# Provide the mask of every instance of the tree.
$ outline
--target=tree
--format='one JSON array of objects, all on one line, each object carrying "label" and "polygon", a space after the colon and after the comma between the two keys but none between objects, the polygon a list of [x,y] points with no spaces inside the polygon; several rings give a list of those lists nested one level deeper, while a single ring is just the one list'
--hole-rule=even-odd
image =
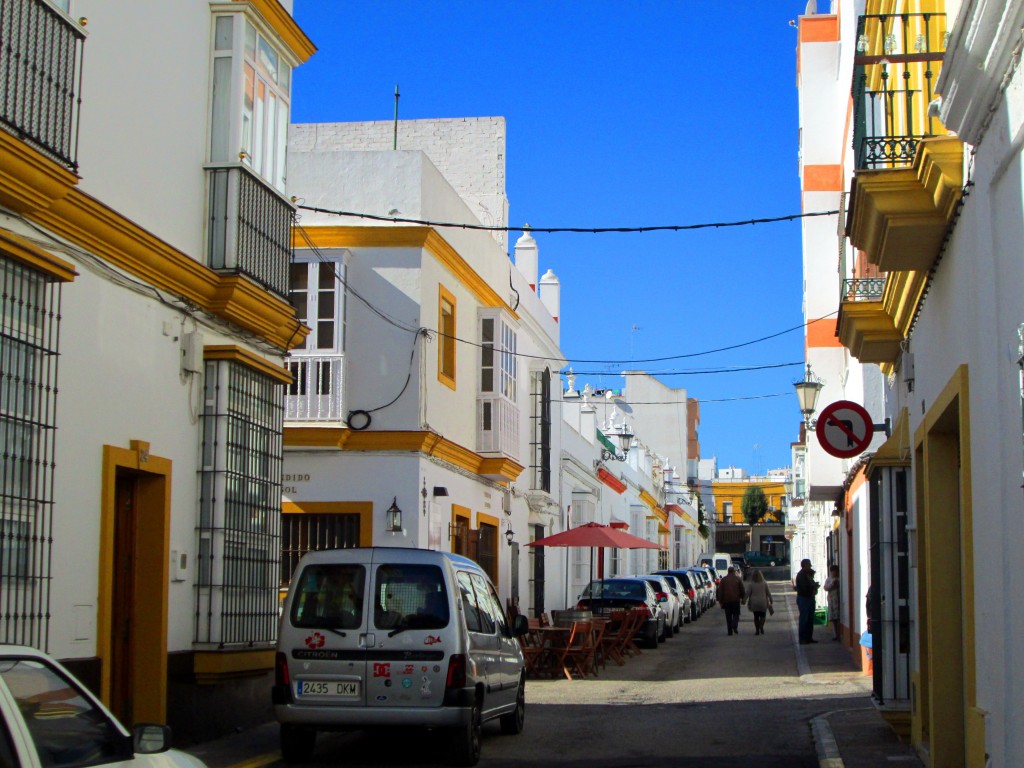
[{"label": "tree", "polygon": [[742,511],[746,523],[750,525],[754,525],[762,521],[769,512],[769,507],[768,500],[762,488],[758,486],[751,486],[746,489],[741,503]]},{"label": "tree", "polygon": [[710,530],[706,523],[706,517],[705,506],[703,501],[699,494],[697,494],[698,528],[699,535],[705,539],[709,538]]}]

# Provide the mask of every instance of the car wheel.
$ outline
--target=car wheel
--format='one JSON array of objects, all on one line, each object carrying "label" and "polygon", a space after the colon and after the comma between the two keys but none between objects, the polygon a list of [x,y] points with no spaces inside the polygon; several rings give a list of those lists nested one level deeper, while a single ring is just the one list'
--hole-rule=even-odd
[{"label": "car wheel", "polygon": [[501,716],[500,723],[502,732],[508,735],[515,735],[521,733],[524,727],[525,713],[525,678],[520,680],[517,693],[515,710],[508,714]]},{"label": "car wheel", "polygon": [[669,639],[673,637],[675,632],[675,629],[673,625],[670,625],[668,621],[666,621],[665,628],[663,635],[664,639]]},{"label": "car wheel", "polygon": [[474,766],[479,762],[481,751],[481,736],[482,728],[480,704],[478,700],[472,707],[469,723],[456,729],[453,734],[452,741],[453,764],[459,766]]},{"label": "car wheel", "polygon": [[280,749],[285,762],[293,763],[309,761],[314,751],[316,740],[316,730],[289,724],[281,724],[280,729]]},{"label": "car wheel", "polygon": [[645,632],[645,645],[650,648],[658,648],[658,626],[656,621]]},{"label": "car wheel", "polygon": [[698,617],[697,610],[695,606],[691,608],[690,615],[690,619],[691,623],[697,619]]}]

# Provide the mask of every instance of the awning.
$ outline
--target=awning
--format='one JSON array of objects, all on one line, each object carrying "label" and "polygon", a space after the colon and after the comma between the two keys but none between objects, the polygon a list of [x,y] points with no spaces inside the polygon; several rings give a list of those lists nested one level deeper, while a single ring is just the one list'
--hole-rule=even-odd
[{"label": "awning", "polygon": [[666,510],[680,517],[685,521],[695,525],[697,523],[687,513],[683,508],[675,504],[670,503],[665,506]]},{"label": "awning", "polygon": [[621,494],[626,490],[626,485],[608,471],[602,467],[598,469],[597,474],[599,479],[606,485],[615,491],[616,493]]},{"label": "awning", "polygon": [[903,408],[900,413],[892,430],[891,436],[881,445],[868,462],[867,472],[869,476],[878,468],[886,466],[910,466],[910,445],[907,409]]},{"label": "awning", "polygon": [[812,484],[809,489],[807,499],[813,501],[835,502],[841,499],[843,494],[843,485],[814,485]]},{"label": "awning", "polygon": [[613,442],[599,430],[596,430],[597,441],[605,448],[612,453],[616,455],[619,453],[619,449],[615,446]]}]

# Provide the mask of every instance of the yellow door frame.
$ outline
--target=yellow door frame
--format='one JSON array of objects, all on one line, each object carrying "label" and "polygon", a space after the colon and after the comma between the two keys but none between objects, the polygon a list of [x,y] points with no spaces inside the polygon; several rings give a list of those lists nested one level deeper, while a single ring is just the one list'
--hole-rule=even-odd
[{"label": "yellow door frame", "polygon": [[166,722],[169,547],[171,479],[172,460],[151,455],[148,442],[132,440],[128,449],[107,445],[103,446],[96,653],[101,665],[101,699],[108,704],[111,699],[111,671],[113,604],[113,584],[116,519],[115,491],[118,470],[130,470],[139,478],[137,502],[137,566],[133,575],[136,593],[132,608],[134,620],[132,686],[132,719],[137,722]]}]

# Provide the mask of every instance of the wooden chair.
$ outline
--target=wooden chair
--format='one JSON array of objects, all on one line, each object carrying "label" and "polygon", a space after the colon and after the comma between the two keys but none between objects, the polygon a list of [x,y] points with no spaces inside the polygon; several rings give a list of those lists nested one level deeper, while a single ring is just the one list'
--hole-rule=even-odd
[{"label": "wooden chair", "polygon": [[580,677],[585,677],[595,649],[593,641],[593,622],[573,622],[565,647],[560,650],[559,663],[566,678],[572,680],[573,671]]},{"label": "wooden chair", "polygon": [[622,651],[624,633],[631,631],[632,621],[628,611],[613,611],[609,617],[610,623],[605,629],[600,645],[601,662],[603,667],[609,658],[621,667],[626,663]]},{"label": "wooden chair", "polygon": [[622,642],[620,652],[624,656],[633,656],[640,655],[642,652],[635,642],[635,636],[647,619],[647,611],[644,609],[634,609],[629,611],[629,617],[626,622],[630,625],[621,638]]},{"label": "wooden chair", "polygon": [[529,631],[518,638],[524,657],[527,675],[539,675],[545,671],[545,662],[548,652],[539,633],[540,627],[540,620],[535,618],[528,618]]}]

